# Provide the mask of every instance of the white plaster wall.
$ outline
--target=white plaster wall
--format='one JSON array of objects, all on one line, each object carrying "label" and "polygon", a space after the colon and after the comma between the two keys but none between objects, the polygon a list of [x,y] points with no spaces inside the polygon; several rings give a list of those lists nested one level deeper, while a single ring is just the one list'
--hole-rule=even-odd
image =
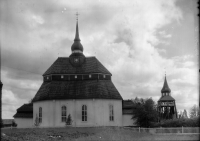
[{"label": "white plaster wall", "polygon": [[132,116],[133,115],[127,115],[129,114],[125,115],[122,115],[123,122],[123,126],[134,126],[136,125],[132,123],[136,122],[132,119],[131,120]]},{"label": "white plaster wall", "polygon": [[17,128],[28,128],[33,127],[33,119],[31,118],[14,118],[15,121],[17,125]]},{"label": "white plaster wall", "polygon": [[[93,126],[122,126],[122,100],[116,100],[96,99],[89,99],[85,100],[83,99],[81,100],[52,100],[36,102],[33,103],[33,119],[35,119],[36,115],[39,116],[39,107],[42,107],[42,122],[40,126],[43,127],[60,127],[65,126],[65,123],[61,121],[61,107],[65,105],[67,108],[67,115],[71,114],[72,119],[73,121],[72,125],[77,127],[86,126],[88,127]],[[82,121],[82,105],[87,105],[87,121]],[[113,105],[114,109],[114,121],[109,121],[109,105]]]}]

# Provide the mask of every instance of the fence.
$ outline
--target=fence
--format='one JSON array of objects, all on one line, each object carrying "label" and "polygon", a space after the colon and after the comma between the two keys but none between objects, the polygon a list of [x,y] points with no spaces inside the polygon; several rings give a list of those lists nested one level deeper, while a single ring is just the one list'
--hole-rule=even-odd
[{"label": "fence", "polygon": [[141,132],[156,133],[199,133],[199,127],[181,127],[165,128],[161,128],[163,127],[157,128],[143,128],[139,127],[135,128],[136,127],[132,128],[129,128],[135,132]]},{"label": "fence", "polygon": [[[123,127],[121,128],[132,130],[130,131],[136,132],[140,132],[153,133],[157,134],[155,133],[184,133],[182,134],[187,133],[191,134],[195,133],[198,133],[199,135],[199,127],[179,127],[163,128],[164,127],[156,128],[150,128],[134,127]],[[6,128],[1,128],[4,129],[20,129],[16,127],[4,127]],[[118,127],[102,127],[105,128],[120,128]],[[101,127],[90,127],[93,128],[103,128]],[[66,128],[64,127],[57,127],[58,128]],[[52,128],[56,128],[56,127],[52,127]],[[47,127],[42,127],[45,128]],[[31,128],[33,128],[32,126]]]}]

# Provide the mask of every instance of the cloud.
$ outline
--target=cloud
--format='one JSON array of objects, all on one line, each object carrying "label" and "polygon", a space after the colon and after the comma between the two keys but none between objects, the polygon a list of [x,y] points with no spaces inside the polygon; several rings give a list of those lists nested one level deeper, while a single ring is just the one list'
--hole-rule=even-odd
[{"label": "cloud", "polygon": [[14,93],[13,93],[9,90],[3,89],[2,94],[2,116],[3,120],[5,118],[12,118],[15,112],[16,112],[16,107],[17,109],[20,105],[21,107],[21,102],[26,102],[23,100],[21,100],[16,97]]}]

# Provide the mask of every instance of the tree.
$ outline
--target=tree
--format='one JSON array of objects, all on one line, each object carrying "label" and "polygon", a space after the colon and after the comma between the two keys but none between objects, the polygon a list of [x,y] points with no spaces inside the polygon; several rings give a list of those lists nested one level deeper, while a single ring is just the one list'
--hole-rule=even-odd
[{"label": "tree", "polygon": [[133,115],[132,119],[135,119],[136,120],[136,124],[139,126],[144,127],[149,127],[153,125],[152,123],[157,122],[158,120],[158,114],[156,108],[157,110],[155,102],[151,99],[153,98],[145,99],[139,99],[136,97],[133,101]]},{"label": "tree", "polygon": [[188,118],[187,111],[184,109],[182,116],[184,118]]},{"label": "tree", "polygon": [[199,107],[196,106],[196,104],[192,106],[190,110],[190,118],[194,118],[198,116],[199,116]]},{"label": "tree", "polygon": [[178,115],[178,118],[182,118],[182,113],[184,112],[180,111]]},{"label": "tree", "polygon": [[69,114],[66,121],[66,125],[71,125],[73,121],[72,120],[71,115]]}]

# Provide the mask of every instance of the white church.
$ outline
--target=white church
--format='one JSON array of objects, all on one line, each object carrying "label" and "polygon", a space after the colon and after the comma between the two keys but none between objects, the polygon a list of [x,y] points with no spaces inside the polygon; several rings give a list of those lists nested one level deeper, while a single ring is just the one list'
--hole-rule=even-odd
[{"label": "white church", "polygon": [[17,123],[17,127],[22,128],[34,127],[36,116],[39,120],[39,127],[66,127],[66,120],[69,114],[71,115],[73,121],[71,126],[76,127],[83,127],[106,126],[134,126],[134,121],[132,118],[132,101],[124,100],[114,85],[111,79],[112,75],[98,60],[96,57],[85,57],[83,53],[83,47],[80,42],[78,24],[77,20],[76,26],[76,30],[74,42],[71,47],[72,54],[68,57],[59,57],[47,70],[43,75],[43,82],[41,86],[33,99],[32,103],[22,105],[17,111],[14,117],[15,122]]}]

